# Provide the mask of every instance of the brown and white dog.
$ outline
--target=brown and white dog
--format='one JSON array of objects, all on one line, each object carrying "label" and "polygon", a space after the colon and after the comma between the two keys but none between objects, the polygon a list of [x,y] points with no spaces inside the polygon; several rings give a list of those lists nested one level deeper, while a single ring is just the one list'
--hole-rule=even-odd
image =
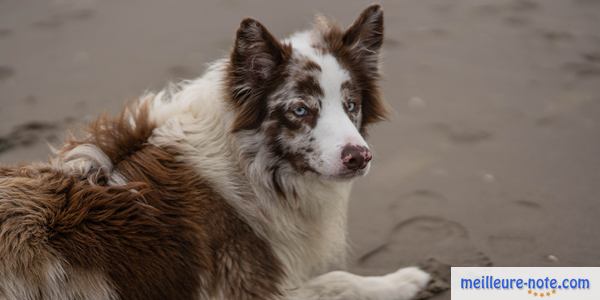
[{"label": "brown and white dog", "polygon": [[410,299],[427,283],[430,276],[416,268],[406,268],[381,277],[363,277],[340,271],[324,273],[343,262],[346,245],[346,210],[352,179],[367,172],[372,155],[364,138],[367,126],[383,118],[386,110],[378,86],[378,58],[383,39],[383,11],[376,5],[367,8],[346,31],[320,17],[312,30],[297,33],[282,41],[275,39],[260,22],[248,18],[241,23],[230,58],[215,62],[202,77],[155,94],[145,95],[116,118],[101,117],[91,125],[86,138],[69,140],[48,163],[0,168],[0,299],[353,299]]}]

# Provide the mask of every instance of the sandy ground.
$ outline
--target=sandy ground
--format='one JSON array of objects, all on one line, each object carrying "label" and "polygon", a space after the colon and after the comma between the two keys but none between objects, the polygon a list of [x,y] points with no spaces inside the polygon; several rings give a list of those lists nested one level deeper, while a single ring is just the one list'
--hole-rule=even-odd
[{"label": "sandy ground", "polygon": [[[387,31],[384,51],[385,95],[396,111],[391,121],[372,128],[370,141],[374,146],[376,159],[371,173],[356,184],[350,210],[350,233],[353,249],[350,268],[361,274],[375,274],[418,263],[443,274],[449,272],[443,265],[548,266],[600,266],[600,0],[416,0],[412,1],[384,1]],[[170,80],[201,75],[205,64],[228,53],[236,27],[243,16],[255,16],[281,37],[306,26],[318,10],[348,24],[368,2],[354,1],[157,1],[98,1],[90,0],[34,1],[1,0],[0,11],[0,162],[45,159],[49,152],[44,141],[59,142],[65,129],[104,111],[116,112],[122,103],[148,89],[158,89]],[[450,299],[447,291],[434,299]]]}]

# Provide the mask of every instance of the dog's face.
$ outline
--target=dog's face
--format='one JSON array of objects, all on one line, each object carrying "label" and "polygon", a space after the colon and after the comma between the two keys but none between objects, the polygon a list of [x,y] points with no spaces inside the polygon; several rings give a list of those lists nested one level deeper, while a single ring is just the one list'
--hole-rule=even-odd
[{"label": "dog's face", "polygon": [[299,33],[282,42],[278,41],[259,22],[249,19],[242,21],[231,57],[228,86],[232,94],[233,107],[237,114],[233,127],[234,131],[251,131],[264,140],[260,141],[268,150],[269,154],[274,160],[274,167],[279,168],[283,165],[298,173],[312,172],[327,178],[346,179],[367,173],[372,156],[364,137],[367,125],[384,117],[385,109],[381,99],[377,82],[379,76],[378,59],[383,37],[383,14],[379,6],[368,7],[346,31],[321,19],[312,31]]}]

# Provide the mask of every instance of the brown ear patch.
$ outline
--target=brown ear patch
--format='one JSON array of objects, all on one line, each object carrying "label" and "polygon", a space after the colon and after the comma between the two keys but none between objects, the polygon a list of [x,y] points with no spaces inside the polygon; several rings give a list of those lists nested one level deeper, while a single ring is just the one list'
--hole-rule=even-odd
[{"label": "brown ear patch", "polygon": [[241,24],[237,32],[235,44],[230,57],[230,62],[227,72],[227,87],[231,96],[233,107],[236,111],[237,115],[233,125],[232,131],[246,130],[258,128],[266,116],[266,96],[283,82],[285,75],[285,63],[290,59],[292,52],[290,45],[282,44],[260,23],[252,19],[245,19]]},{"label": "brown ear patch", "polygon": [[362,55],[369,55],[369,52],[378,52],[383,43],[383,33],[384,29],[383,24],[383,11],[379,5],[372,5],[365,9],[350,27],[346,31],[343,37],[343,41],[345,45],[352,47],[356,44],[360,45],[357,50],[367,52]]}]

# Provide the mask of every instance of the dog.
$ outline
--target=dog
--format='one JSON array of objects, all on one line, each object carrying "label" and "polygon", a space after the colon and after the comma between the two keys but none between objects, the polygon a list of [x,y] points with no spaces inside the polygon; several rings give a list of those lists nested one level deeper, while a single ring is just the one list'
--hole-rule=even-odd
[{"label": "dog", "polygon": [[148,93],[126,107],[118,117],[103,116],[92,122],[83,137],[70,136],[46,163],[0,167],[0,299],[310,299],[410,299],[428,284],[430,275],[413,266],[383,276],[365,277],[342,271],[327,272],[344,264],[346,245],[346,213],[352,180],[367,173],[373,156],[365,138],[368,126],[386,117],[386,107],[379,89],[379,55],[383,40],[383,11],[377,4],[366,8],[347,30],[320,16],[312,28],[279,41],[257,20],[246,19],[241,22],[230,57],[214,62],[200,78],[174,85],[158,93]]}]

